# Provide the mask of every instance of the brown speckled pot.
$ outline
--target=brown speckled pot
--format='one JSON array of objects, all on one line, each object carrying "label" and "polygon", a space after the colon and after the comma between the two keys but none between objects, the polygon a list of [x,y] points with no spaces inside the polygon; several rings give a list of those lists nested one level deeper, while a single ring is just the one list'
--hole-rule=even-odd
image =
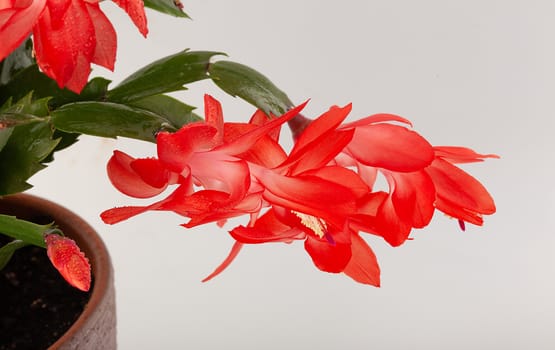
[{"label": "brown speckled pot", "polygon": [[104,243],[92,227],[82,219],[72,212],[50,201],[26,194],[19,194],[2,197],[0,201],[0,212],[24,218],[38,215],[50,218],[62,229],[65,235],[74,239],[89,259],[91,264],[94,278],[94,283],[90,299],[82,313],[72,326],[48,349],[77,349],[81,350],[94,349],[112,350],[116,348],[116,320],[115,293],[111,261]]}]

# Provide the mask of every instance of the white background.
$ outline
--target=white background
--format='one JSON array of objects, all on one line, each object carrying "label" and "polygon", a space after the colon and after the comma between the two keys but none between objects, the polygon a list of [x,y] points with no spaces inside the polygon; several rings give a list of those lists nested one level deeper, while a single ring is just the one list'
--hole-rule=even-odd
[{"label": "white background", "polygon": [[[139,203],[120,194],[109,185],[103,168],[113,149],[120,149],[138,158],[155,153],[153,144],[86,138],[74,147],[59,154],[55,163],[32,179],[33,192],[71,208],[95,226],[110,249],[116,274],[119,349],[555,349],[555,238],[552,219],[555,213],[554,165],[555,97],[555,1],[326,1],[184,0],[185,9],[195,20],[178,19],[148,11],[150,34],[145,41],[122,11],[112,4],[102,3],[119,34],[118,62],[114,74],[96,67],[94,72],[117,81],[149,62],[185,48],[228,52],[231,59],[263,71],[297,103],[312,98],[305,114],[316,117],[333,104],[354,103],[351,119],[379,112],[397,113],[412,120],[416,129],[436,145],[466,145],[480,152],[500,154],[502,159],[464,167],[484,183],[497,201],[498,213],[485,219],[484,227],[470,226],[462,233],[455,222],[438,213],[427,229],[413,232],[414,240],[394,249],[375,237],[367,236],[383,268],[381,289],[358,284],[346,277],[316,271],[301,243],[247,246],[228,270],[208,284],[200,282],[224,257],[233,242],[224,229],[211,225],[189,230],[177,226],[187,219],[152,212],[112,227],[102,224],[97,214],[116,205]],[[208,82],[191,85],[189,91],[178,94],[185,102],[202,107],[202,95],[207,91],[223,101],[227,119],[245,121],[255,110],[244,102],[228,97]]]}]

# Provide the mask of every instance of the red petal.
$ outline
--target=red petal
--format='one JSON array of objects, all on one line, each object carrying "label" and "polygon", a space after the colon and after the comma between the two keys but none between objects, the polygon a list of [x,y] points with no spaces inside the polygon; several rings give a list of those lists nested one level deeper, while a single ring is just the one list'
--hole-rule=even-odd
[{"label": "red petal", "polygon": [[436,194],[433,182],[425,171],[409,173],[399,173],[387,172],[386,177],[392,189],[392,203],[399,218],[409,225],[416,228],[421,228],[429,224],[434,212],[434,205]]},{"label": "red petal", "polygon": [[[468,211],[484,214],[493,214],[496,210],[493,199],[483,185],[473,177],[459,168],[444,160],[438,158],[426,170],[431,177],[435,185],[438,197]],[[443,210],[439,205],[438,209]]]},{"label": "red petal", "polygon": [[220,191],[228,193],[231,201],[239,200],[245,195],[250,185],[250,174],[248,165],[245,161],[232,158],[230,159],[221,159],[220,156],[227,158],[231,158],[224,155],[207,152],[201,156],[195,158],[191,163],[192,175],[201,185],[207,189]]},{"label": "red petal", "polygon": [[110,21],[101,10],[98,3],[92,3],[86,2],[88,12],[91,18],[94,28],[96,40],[96,44],[92,62],[113,71],[116,57],[117,42],[116,33]]},{"label": "red petal", "polygon": [[302,232],[285,224],[276,217],[274,210],[270,210],[259,218],[254,225],[254,227],[249,227],[239,226],[230,231],[231,236],[238,241],[244,243],[252,244],[272,242],[290,242],[295,239],[303,239],[307,236]]},{"label": "red petal", "polygon": [[47,0],[47,6],[50,12],[51,17],[51,21],[52,27],[56,30],[60,29],[64,25],[65,17],[66,13],[72,4],[73,0]]},{"label": "red petal", "polygon": [[[357,215],[350,226],[358,230],[374,234],[383,237],[385,241],[395,247],[404,243],[408,238],[412,227],[399,219],[396,211],[390,196],[386,196],[378,210],[376,216],[362,212],[363,215]],[[386,193],[378,192],[369,195],[369,201],[365,208],[360,208],[370,213],[375,210],[375,206],[380,202]]]},{"label": "red petal", "polygon": [[56,80],[60,87],[66,86],[78,94],[86,84],[90,70],[90,63],[93,58],[96,44],[95,29],[84,2],[80,0],[72,0],[59,26],[54,26],[55,18],[47,6],[43,12],[33,32],[36,55],[38,65],[47,75]]},{"label": "red petal", "polygon": [[112,0],[127,13],[142,35],[146,37],[148,33],[147,20],[144,10],[144,5],[143,0]]},{"label": "red petal", "polygon": [[214,138],[217,133],[217,129],[212,126],[205,123],[195,123],[191,124],[187,124],[175,133],[161,132],[157,136],[157,147],[158,157],[165,167],[174,172],[181,173],[187,166],[191,156],[195,152],[210,150],[216,143]]},{"label": "red petal", "polygon": [[389,122],[394,121],[404,123],[412,127],[412,123],[409,120],[399,116],[392,114],[380,113],[382,114],[377,114],[366,117],[355,121],[350,123],[342,124],[341,129],[353,128],[362,127],[367,125],[379,123],[384,122]]},{"label": "red petal", "polygon": [[292,177],[282,176],[269,171],[268,173],[258,180],[268,189],[264,193],[264,198],[269,202],[276,205],[320,218],[329,223],[337,227],[342,227],[348,215],[354,213],[355,209],[355,197],[353,191],[347,187],[338,184],[312,175]]},{"label": "red petal", "polygon": [[218,275],[226,269],[236,257],[240,251],[243,245],[243,244],[239,242],[235,242],[230,252],[226,258],[212,273],[202,280],[202,282],[206,282],[210,280]]},{"label": "red petal", "polygon": [[325,134],[324,137],[318,139],[307,145],[300,150],[289,156],[287,160],[280,168],[289,168],[288,172],[293,175],[298,174],[310,169],[319,168],[327,164],[338,155],[351,140],[355,130],[348,130],[346,131],[335,131]]},{"label": "red petal", "polygon": [[215,141],[218,145],[223,143],[224,131],[223,113],[221,105],[218,101],[211,96],[206,94],[204,97],[205,119],[206,123],[214,127],[217,131],[215,137]]},{"label": "red petal", "polygon": [[14,7],[8,7],[0,9],[0,42],[2,43],[0,46],[0,61],[1,61],[20,45],[27,37],[32,30],[34,26],[46,5],[46,0],[35,0],[21,5],[25,5],[25,7],[14,4],[11,5]]},{"label": "red petal", "polygon": [[[265,124],[275,118],[266,114],[261,110],[257,110],[253,115],[249,121],[249,124],[252,125],[260,126]],[[279,140],[280,130],[281,129],[277,128],[268,133],[268,136],[272,138],[275,142]]]},{"label": "red petal", "polygon": [[73,73],[65,83],[65,88],[66,88],[76,93],[80,93],[83,88],[84,88],[88,81],[88,77],[90,73],[91,69],[91,60],[82,55],[77,55],[75,63]]},{"label": "red petal", "polygon": [[471,149],[463,147],[451,146],[434,146],[434,149],[436,156],[447,160],[452,163],[461,163],[480,162],[484,160],[484,158],[499,158],[499,156],[494,154],[481,154],[477,153]]},{"label": "red petal", "polygon": [[[277,131],[278,133],[280,128],[275,128],[266,135],[262,136],[253,146],[244,153],[235,155],[246,161],[263,166],[267,168],[274,168],[281,164],[287,158],[287,154],[275,139],[271,135]],[[225,123],[224,134],[224,142],[230,143],[241,137],[248,132],[256,128],[256,125],[241,123]]]},{"label": "red petal", "polygon": [[354,130],[350,130],[336,131],[338,127],[351,111],[351,104],[341,108],[336,106],[332,107],[318,118],[310,122],[310,123],[299,136],[287,160],[281,166],[281,168],[288,168],[289,174],[297,174],[310,169],[324,166],[337,156],[350,141],[353,136]]},{"label": "red petal", "polygon": [[143,181],[150,186],[157,188],[162,190],[166,188],[169,182],[170,172],[163,167],[161,163],[158,159],[150,158],[144,159],[138,159],[134,160],[129,164],[131,168],[136,174],[140,176]]},{"label": "red petal", "polygon": [[290,110],[278,118],[272,120],[265,124],[251,130],[244,134],[240,137],[224,145],[217,148],[219,150],[230,155],[238,155],[246,152],[254,146],[257,142],[257,141],[295,116],[303,109],[306,104],[306,102]]},{"label": "red petal", "polygon": [[[139,198],[148,198],[161,193],[166,188],[167,184],[159,181],[162,177],[159,174],[148,176],[149,171],[154,169],[152,162],[157,162],[145,160],[139,162],[125,153],[118,151],[114,151],[113,155],[110,159],[107,165],[107,170],[110,181],[119,191],[129,196]],[[148,179],[151,184],[147,183],[137,172],[136,169],[144,172],[144,176]],[[162,186],[158,187],[150,185],[155,183]],[[135,162],[135,170],[132,165]],[[156,169],[157,172],[161,170]],[[158,180],[154,178],[159,177]]]},{"label": "red petal", "polygon": [[316,267],[325,272],[338,273],[344,270],[352,256],[350,244],[340,243],[331,244],[331,243],[324,239],[319,239],[309,235],[305,241],[305,249],[311,257]]},{"label": "red petal", "polygon": [[73,240],[56,234],[47,234],[45,238],[48,256],[53,265],[60,273],[67,282],[74,287],[83,291],[87,291],[90,289],[91,279],[90,265],[88,260]]},{"label": "red petal", "polygon": [[349,262],[343,271],[343,272],[354,280],[361,283],[372,285],[378,287],[380,286],[380,269],[375,254],[365,241],[357,234],[353,233],[351,236],[351,246],[352,256]]},{"label": "red petal", "polygon": [[309,124],[298,138],[293,149],[290,153],[290,156],[294,157],[297,152],[301,152],[306,146],[313,150],[314,146],[309,146],[315,142],[320,144],[322,138],[328,138],[327,135],[334,132],[351,111],[353,105],[349,104],[344,107],[333,106],[326,112]]},{"label": "red petal", "polygon": [[359,175],[352,171],[343,167],[337,166],[327,166],[305,172],[299,176],[316,176],[321,179],[331,181],[329,182],[347,185],[349,189],[357,199],[358,198],[365,196],[370,190],[367,184],[363,181]]},{"label": "red petal", "polygon": [[358,161],[366,165],[383,168],[394,171],[404,172],[408,172],[420,170],[429,165],[434,157],[432,146],[421,136],[415,132],[400,126],[388,124],[376,124],[356,128],[354,136],[351,142],[347,147],[347,152],[351,155]]},{"label": "red petal", "polygon": [[100,216],[104,223],[109,224],[115,224],[128,219],[132,217],[145,212],[149,210],[151,206],[128,206],[124,207],[119,207],[110,209],[105,211],[100,214]]},{"label": "red petal", "polygon": [[114,224],[128,219],[132,217],[150,210],[172,210],[172,205],[176,203],[173,202],[176,193],[181,193],[179,194],[187,193],[187,191],[190,186],[186,183],[187,184],[180,185],[171,195],[164,199],[160,201],[154,203],[147,206],[129,206],[113,208],[105,211],[100,215],[103,221],[108,224]]},{"label": "red petal", "polygon": [[450,217],[459,219],[459,225],[464,228],[464,221],[480,226],[483,225],[483,219],[482,214],[466,209],[457,204],[444,199],[440,197],[436,199],[436,205],[437,209],[441,211]]}]

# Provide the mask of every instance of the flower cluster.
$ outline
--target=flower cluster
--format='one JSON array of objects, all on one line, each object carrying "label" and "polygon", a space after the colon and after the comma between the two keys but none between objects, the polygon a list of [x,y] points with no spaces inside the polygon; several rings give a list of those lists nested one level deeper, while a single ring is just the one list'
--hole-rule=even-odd
[{"label": "flower cluster", "polygon": [[[60,87],[65,87],[77,93],[87,84],[92,62],[113,71],[116,55],[116,33],[111,23],[99,7],[99,0],[0,0],[0,36],[2,43],[0,47],[0,61],[6,57],[13,51],[32,33],[37,63],[43,72],[56,81]],[[148,32],[143,0],[114,0],[115,3],[127,12],[141,33],[146,36]]]},{"label": "flower cluster", "polygon": [[[138,198],[149,198],[160,194],[172,185],[172,190],[166,198],[146,206],[127,206],[106,210],[101,216],[106,223],[113,224],[149,210],[170,211],[191,219],[182,226],[189,228],[211,222],[223,225],[226,219],[247,214],[250,218],[247,224],[233,228],[229,232],[236,241],[228,257],[206,280],[216,276],[230,264],[244,244],[302,241],[315,266],[322,271],[346,274],[357,282],[380,286],[380,271],[375,255],[359,233],[363,232],[380,236],[393,246],[398,246],[408,239],[412,229],[426,227],[436,209],[459,220],[464,230],[464,222],[481,225],[483,215],[495,213],[495,205],[487,191],[476,179],[453,164],[479,161],[496,155],[483,155],[462,147],[435,147],[412,129],[409,120],[391,114],[378,114],[349,123],[343,123],[352,106],[333,107],[313,121],[303,120],[301,113],[303,104],[278,117],[268,117],[260,110],[246,123],[225,123],[219,102],[207,95],[205,99],[205,121],[186,125],[175,133],[161,132],[157,135],[157,158],[136,159],[120,151],[115,151],[107,166],[108,174],[114,186],[124,194]],[[280,127],[288,121],[293,125],[305,125],[304,131],[298,129],[294,147],[288,154],[278,142]],[[375,185],[378,172],[384,176],[388,185],[387,191],[377,189]]]}]

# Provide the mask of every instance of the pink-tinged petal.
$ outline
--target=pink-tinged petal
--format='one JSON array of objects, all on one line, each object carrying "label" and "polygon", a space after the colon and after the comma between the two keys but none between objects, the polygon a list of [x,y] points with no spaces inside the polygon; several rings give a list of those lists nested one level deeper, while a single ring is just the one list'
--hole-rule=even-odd
[{"label": "pink-tinged petal", "polygon": [[250,185],[251,178],[248,165],[245,161],[229,157],[224,154],[214,152],[207,153],[194,157],[190,164],[194,178],[206,189],[222,191],[228,193],[231,201],[242,198],[246,193]]},{"label": "pink-tinged petal", "polygon": [[148,33],[147,20],[144,10],[144,5],[143,0],[113,0],[116,4],[126,12],[132,20],[143,36],[146,37]]},{"label": "pink-tinged petal", "polygon": [[110,21],[101,10],[98,3],[92,3],[86,2],[88,12],[93,24],[96,38],[96,44],[92,62],[113,71],[116,57],[117,42],[116,33]]},{"label": "pink-tinged petal", "polygon": [[434,212],[434,205],[436,194],[434,184],[428,174],[423,171],[409,173],[402,173],[386,172],[385,174],[392,191],[392,202],[399,218],[409,225],[416,228],[422,228],[429,224]]},{"label": "pink-tinged petal", "polygon": [[[108,176],[112,184],[121,192],[129,196],[139,198],[149,198],[161,193],[166,188],[167,182],[164,185],[163,181],[164,175],[158,174],[155,176],[145,176],[150,183],[146,182],[144,178],[139,175],[136,170],[149,174],[150,169],[158,173],[159,169],[153,170],[153,164],[154,160],[150,161],[146,160],[137,162],[137,160],[122,152],[115,150],[107,165]],[[150,184],[156,184],[161,186],[154,186]],[[132,165],[134,163],[135,170]]]},{"label": "pink-tinged petal", "polygon": [[469,211],[481,214],[493,214],[496,210],[493,199],[486,189],[480,182],[470,175],[459,168],[442,159],[438,158],[425,170],[431,177],[436,188],[438,198],[445,200]]},{"label": "pink-tinged petal", "polygon": [[32,1],[15,2],[9,5],[7,3],[0,7],[0,61],[6,57],[20,45],[29,35],[46,5],[46,0],[36,0]]},{"label": "pink-tinged petal", "polygon": [[357,166],[357,170],[360,177],[369,187],[371,189],[373,188],[377,178],[378,172],[377,168],[365,166],[365,165],[358,163]]},{"label": "pink-tinged petal", "polygon": [[90,290],[91,280],[91,270],[89,262],[83,253],[72,239],[55,234],[46,234],[45,238],[47,254],[54,267],[58,270],[64,279],[71,285],[79,290],[86,291]]},{"label": "pink-tinged petal", "polygon": [[[249,149],[244,153],[235,155],[248,162],[268,168],[275,168],[287,158],[287,155],[285,151],[277,141],[271,136],[275,130],[279,132],[279,128],[277,128],[262,137]],[[238,123],[225,123],[224,134],[224,142],[227,143],[231,142],[241,137],[248,132],[256,128],[258,126],[252,124]]]},{"label": "pink-tinged petal", "polygon": [[271,209],[256,221],[253,227],[249,227],[239,226],[230,231],[231,236],[236,240],[243,243],[253,244],[273,242],[290,242],[296,239],[303,239],[307,236],[298,229],[290,227],[277,218],[273,209]]},{"label": "pink-tinged petal", "polygon": [[158,157],[165,167],[174,172],[181,173],[187,166],[193,153],[197,152],[210,150],[216,144],[214,138],[217,133],[217,129],[212,126],[205,123],[194,123],[186,125],[175,133],[163,132],[158,133],[157,138],[157,147]]},{"label": "pink-tinged petal", "polygon": [[333,273],[338,273],[344,270],[352,256],[351,247],[350,243],[339,243],[331,244],[325,239],[321,239],[311,236],[307,236],[305,243],[305,249],[312,259],[317,268],[323,271]]},{"label": "pink-tinged petal", "polygon": [[202,280],[202,282],[206,282],[210,280],[218,275],[226,269],[236,257],[240,251],[243,245],[243,244],[239,242],[235,242],[230,252],[226,258],[212,273]]},{"label": "pink-tinged petal", "polygon": [[223,113],[221,104],[215,99],[211,96],[206,94],[204,96],[205,122],[210,125],[214,127],[217,131],[214,138],[217,145],[222,144],[224,136],[224,128]]},{"label": "pink-tinged petal", "polygon": [[364,165],[358,162],[352,157],[345,153],[340,153],[334,160],[337,165],[347,168],[352,168],[356,167],[357,174],[366,185],[371,189],[372,189],[374,185],[377,178],[378,173],[378,169],[374,167]]},{"label": "pink-tinged petal", "polygon": [[342,125],[339,129],[343,129],[363,127],[367,125],[385,122],[398,122],[406,124],[412,127],[412,123],[409,120],[394,114],[380,113],[382,114],[377,114],[373,115],[348,123]]},{"label": "pink-tinged petal", "polygon": [[278,118],[272,120],[267,123],[249,131],[238,138],[217,148],[220,151],[230,155],[237,155],[245,153],[255,145],[259,139],[271,132],[298,114],[306,106],[306,102],[290,110]]},{"label": "pink-tinged petal", "polygon": [[452,163],[463,163],[480,162],[487,158],[499,158],[499,156],[494,154],[481,154],[477,153],[471,149],[463,147],[453,146],[434,146],[435,155],[448,161]]},{"label": "pink-tinged petal", "polygon": [[420,170],[429,165],[435,156],[431,145],[421,136],[415,132],[400,126],[388,124],[376,124],[357,128],[351,142],[346,149],[349,154],[358,161],[366,165],[402,172],[410,172]]},{"label": "pink-tinged petal", "polygon": [[354,280],[360,283],[367,284],[378,287],[380,286],[380,269],[375,254],[365,241],[356,233],[352,233],[351,240],[351,246],[352,256],[347,265],[344,269],[343,272]]}]

